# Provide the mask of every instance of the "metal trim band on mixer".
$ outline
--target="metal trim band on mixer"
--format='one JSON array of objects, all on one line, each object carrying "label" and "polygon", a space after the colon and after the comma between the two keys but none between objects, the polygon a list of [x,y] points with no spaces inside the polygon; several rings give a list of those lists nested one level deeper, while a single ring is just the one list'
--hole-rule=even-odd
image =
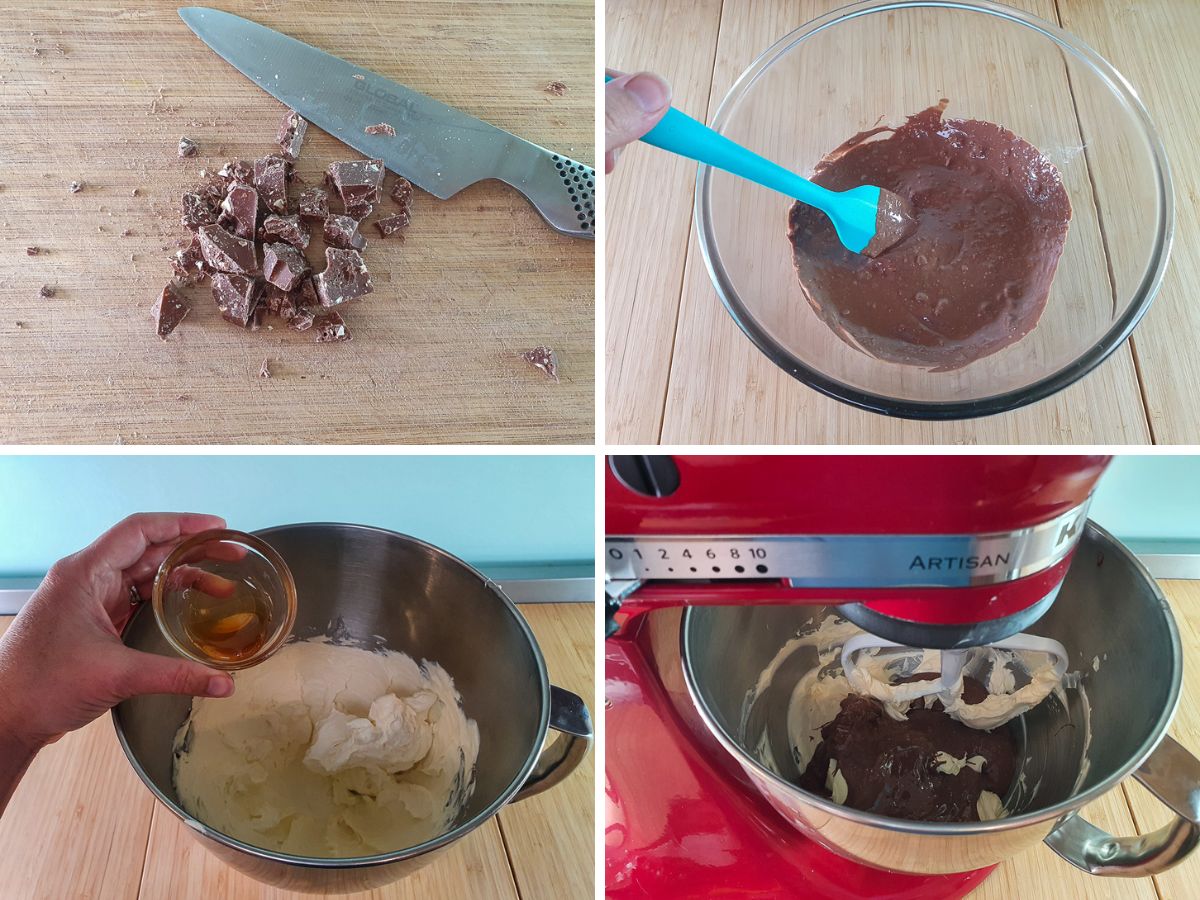
[{"label": "metal trim band on mixer", "polygon": [[652,580],[705,580],[787,579],[792,587],[839,588],[958,587],[997,584],[1016,580],[1042,571],[1062,561],[1076,545],[1086,520],[1090,499],[1052,519],[1030,527],[1004,532],[958,535],[772,535],[720,536],[716,535],[610,536],[605,541],[606,580],[610,583],[609,593],[619,584]]}]

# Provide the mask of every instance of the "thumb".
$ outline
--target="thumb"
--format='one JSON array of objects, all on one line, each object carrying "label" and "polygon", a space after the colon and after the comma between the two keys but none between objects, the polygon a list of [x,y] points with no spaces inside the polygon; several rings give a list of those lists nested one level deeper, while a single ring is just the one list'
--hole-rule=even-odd
[{"label": "thumb", "polygon": [[131,650],[119,691],[126,697],[144,694],[179,694],[214,697],[227,697],[233,693],[233,680],[229,675],[204,666],[197,662]]},{"label": "thumb", "polygon": [[605,89],[606,154],[642,137],[663,118],[669,108],[671,100],[671,88],[664,79],[652,73],[640,72],[619,77],[607,83]]}]

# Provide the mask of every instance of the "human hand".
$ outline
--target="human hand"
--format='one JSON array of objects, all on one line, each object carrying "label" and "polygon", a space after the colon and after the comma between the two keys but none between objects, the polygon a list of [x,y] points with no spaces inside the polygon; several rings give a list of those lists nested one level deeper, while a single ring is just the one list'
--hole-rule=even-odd
[{"label": "human hand", "polygon": [[31,752],[86,724],[129,696],[148,693],[167,693],[225,697],[234,691],[231,677],[196,662],[137,651],[123,645],[120,634],[135,608],[130,603],[131,586],[144,598],[150,595],[155,574],[164,558],[181,539],[204,530],[226,527],[222,519],[208,515],[156,513],[129,516],[82,550],[56,563],[0,641],[0,728]]},{"label": "human hand", "polygon": [[621,148],[645,135],[663,118],[671,105],[671,89],[669,84],[658,75],[647,72],[624,74],[614,70],[606,70],[606,75],[613,77],[605,86],[605,173],[613,170]]}]

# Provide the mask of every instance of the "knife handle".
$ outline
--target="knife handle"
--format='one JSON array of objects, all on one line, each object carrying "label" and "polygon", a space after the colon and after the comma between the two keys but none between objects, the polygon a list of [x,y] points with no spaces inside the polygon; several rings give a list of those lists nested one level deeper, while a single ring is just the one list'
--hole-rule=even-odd
[{"label": "knife handle", "polygon": [[595,229],[595,170],[570,158],[535,145],[526,144],[530,152],[512,154],[506,159],[498,178],[514,187],[525,196],[551,227],[565,235],[593,240]]}]

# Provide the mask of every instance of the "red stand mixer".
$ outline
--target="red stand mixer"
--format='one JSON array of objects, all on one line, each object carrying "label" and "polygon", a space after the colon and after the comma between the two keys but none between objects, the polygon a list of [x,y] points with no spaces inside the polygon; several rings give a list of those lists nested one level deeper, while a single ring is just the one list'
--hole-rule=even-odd
[{"label": "red stand mixer", "polygon": [[[606,560],[609,638],[606,642],[606,884],[609,897],[703,897],[947,898],[964,896],[990,873],[991,867],[957,874],[915,875],[870,867],[843,857],[789,826],[721,745],[694,702],[683,677],[682,607],[777,604],[828,605],[860,628],[887,640],[919,648],[968,648],[1012,636],[1037,621],[1055,600],[1084,527],[1091,493],[1109,460],[1098,456],[955,456],[629,456],[608,458],[606,475]],[[732,640],[722,651],[734,659],[740,646]]]}]

